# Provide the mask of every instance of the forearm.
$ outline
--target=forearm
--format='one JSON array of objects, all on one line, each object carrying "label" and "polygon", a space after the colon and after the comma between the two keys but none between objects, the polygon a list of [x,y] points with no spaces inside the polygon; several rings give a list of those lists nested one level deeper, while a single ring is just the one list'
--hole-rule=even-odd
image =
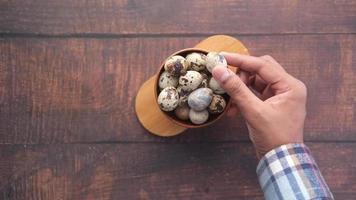
[{"label": "forearm", "polygon": [[274,149],[267,153],[260,161],[257,167],[257,173],[260,185],[264,193],[266,199],[286,199],[290,200],[295,199],[333,199],[333,197],[313,158],[310,153],[309,149],[303,144],[287,144]]}]

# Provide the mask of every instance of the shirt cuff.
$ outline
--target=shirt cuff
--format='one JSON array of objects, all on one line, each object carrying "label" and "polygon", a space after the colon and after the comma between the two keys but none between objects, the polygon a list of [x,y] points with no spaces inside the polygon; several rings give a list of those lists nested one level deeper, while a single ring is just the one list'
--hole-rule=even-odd
[{"label": "shirt cuff", "polygon": [[334,199],[333,196],[320,172],[318,167],[310,152],[309,148],[304,143],[298,143],[294,144],[285,144],[270,151],[260,160],[256,170],[260,185],[264,193],[266,199],[286,199],[290,200],[297,199]]}]

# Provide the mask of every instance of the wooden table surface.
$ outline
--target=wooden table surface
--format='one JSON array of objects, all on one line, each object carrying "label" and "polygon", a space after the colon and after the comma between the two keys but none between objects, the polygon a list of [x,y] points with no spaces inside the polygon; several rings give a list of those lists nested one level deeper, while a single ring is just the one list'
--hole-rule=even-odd
[{"label": "wooden table surface", "polygon": [[174,138],[160,138],[149,134],[141,127],[134,113],[134,100],[139,86],[155,72],[164,58],[177,50],[193,46],[205,37],[220,33],[232,35],[242,41],[249,49],[252,55],[272,55],[293,75],[305,82],[308,88],[308,114],[305,126],[305,140],[311,149],[328,184],[337,199],[356,199],[356,0],[350,0],[254,0],[250,1],[234,0],[210,1],[138,0],[16,0],[10,1],[2,0],[0,6],[0,199],[213,199],[264,199],[255,175],[256,161],[243,119],[239,116],[235,119],[224,118],[210,127],[188,131]]}]

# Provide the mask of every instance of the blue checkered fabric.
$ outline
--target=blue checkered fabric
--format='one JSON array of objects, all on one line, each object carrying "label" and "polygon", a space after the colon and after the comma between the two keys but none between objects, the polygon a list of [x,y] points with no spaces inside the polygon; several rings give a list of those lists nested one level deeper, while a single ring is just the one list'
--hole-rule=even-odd
[{"label": "blue checkered fabric", "polygon": [[256,170],[259,180],[260,185],[264,193],[265,198],[268,200],[298,200],[321,199],[334,199],[332,194],[320,172],[319,169],[308,148],[305,144],[287,144],[274,149],[269,152],[260,160]]}]

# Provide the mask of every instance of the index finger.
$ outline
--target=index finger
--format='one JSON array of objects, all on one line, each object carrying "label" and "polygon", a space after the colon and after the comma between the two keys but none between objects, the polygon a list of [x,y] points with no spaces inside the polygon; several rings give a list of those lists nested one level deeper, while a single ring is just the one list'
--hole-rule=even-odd
[{"label": "index finger", "polygon": [[263,80],[269,84],[273,84],[281,81],[285,79],[287,75],[285,71],[277,66],[277,67],[272,65],[276,65],[275,63],[271,63],[264,60],[258,57],[251,56],[247,55],[243,55],[235,53],[230,53],[222,52],[221,54],[224,56],[228,63],[228,64],[241,68],[241,69],[249,72],[253,72],[259,75]]}]

